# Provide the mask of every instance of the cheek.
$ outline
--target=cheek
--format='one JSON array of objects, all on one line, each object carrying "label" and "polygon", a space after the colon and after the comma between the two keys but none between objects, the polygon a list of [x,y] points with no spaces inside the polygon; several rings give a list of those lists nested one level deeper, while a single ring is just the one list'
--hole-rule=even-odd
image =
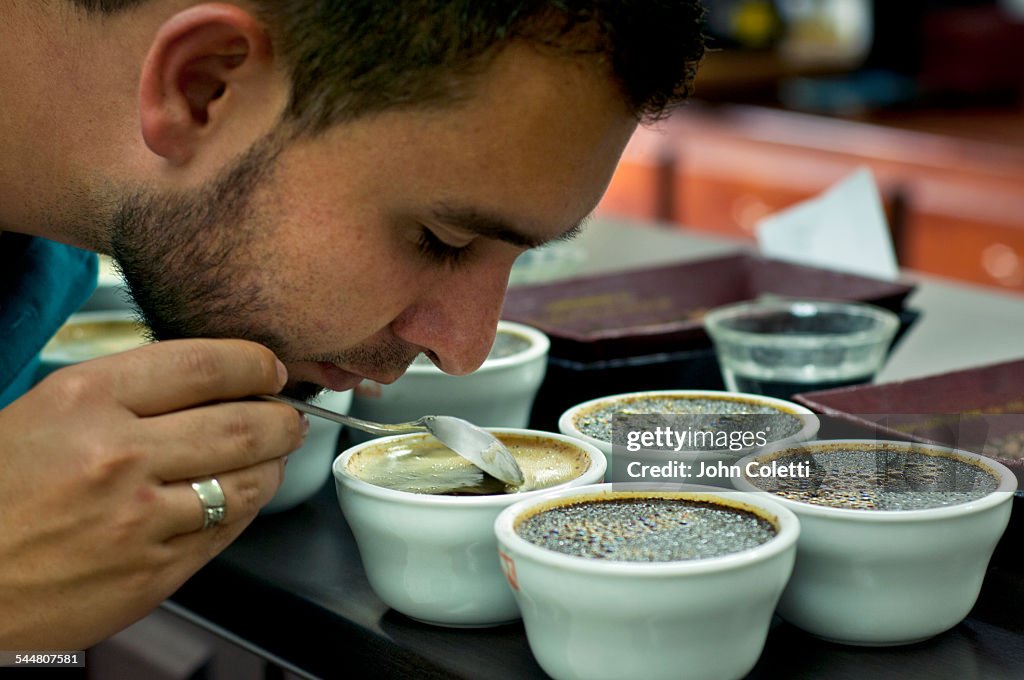
[{"label": "cheek", "polygon": [[414,246],[400,238],[373,206],[373,202],[360,197],[340,196],[328,205],[300,193],[298,197],[279,192],[277,200],[266,200],[262,206],[264,216],[272,226],[262,251],[263,259],[268,265],[263,280],[282,322],[288,323],[292,337],[303,334],[302,344],[312,347],[340,349],[365,341],[385,328],[417,299],[418,292],[431,285],[428,274],[415,258]]},{"label": "cheek", "polygon": [[290,307],[305,310],[309,323],[303,324],[330,338],[333,344],[350,345],[364,340],[388,325],[415,301],[418,290],[429,284],[420,270],[389,243],[370,234],[352,230],[344,237],[305,242],[300,251],[287,253],[290,285],[281,287],[290,297]]}]

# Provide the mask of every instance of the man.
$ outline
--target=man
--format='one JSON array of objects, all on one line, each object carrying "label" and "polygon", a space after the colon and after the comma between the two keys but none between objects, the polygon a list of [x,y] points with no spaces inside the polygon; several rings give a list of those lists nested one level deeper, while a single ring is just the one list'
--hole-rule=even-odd
[{"label": "man", "polygon": [[598,201],[636,122],[658,116],[687,96],[702,49],[698,2],[348,2],[269,0],[205,3],[192,0],[55,0],[0,3],[0,258],[5,260],[0,319],[16,319],[0,335],[8,361],[0,364],[0,389],[16,391],[31,356],[83,295],[91,261],[59,243],[114,255],[158,344],[58,371],[0,411],[0,649],[70,649],[88,646],[143,616],[239,534],[281,483],[284,457],[301,443],[305,425],[295,410],[251,397],[283,390],[306,398],[320,389],[348,390],[364,378],[394,381],[421,351],[448,373],[463,374],[478,368],[491,346],[510,267],[523,250],[573,234]]}]

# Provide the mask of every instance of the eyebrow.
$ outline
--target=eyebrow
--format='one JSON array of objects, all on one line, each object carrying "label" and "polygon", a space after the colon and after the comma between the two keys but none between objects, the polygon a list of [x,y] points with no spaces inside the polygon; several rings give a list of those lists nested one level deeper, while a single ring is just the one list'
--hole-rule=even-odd
[{"label": "eyebrow", "polygon": [[503,241],[518,247],[536,248],[554,241],[566,241],[575,238],[590,219],[588,215],[554,238],[548,239],[538,239],[520,230],[508,220],[500,216],[484,212],[477,209],[445,205],[441,205],[434,208],[431,213],[432,217],[443,224],[488,238]]}]

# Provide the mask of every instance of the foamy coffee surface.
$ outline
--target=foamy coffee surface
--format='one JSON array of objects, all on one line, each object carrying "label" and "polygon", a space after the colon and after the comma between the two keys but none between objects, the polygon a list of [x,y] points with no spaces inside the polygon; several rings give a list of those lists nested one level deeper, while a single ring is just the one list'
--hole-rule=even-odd
[{"label": "foamy coffee surface", "polygon": [[645,414],[689,416],[691,425],[696,429],[726,432],[749,429],[750,420],[744,420],[744,416],[761,415],[758,424],[768,432],[768,441],[777,441],[799,433],[804,424],[800,417],[767,404],[737,399],[662,395],[613,400],[578,413],[573,423],[581,433],[602,441],[613,442],[613,419],[615,415],[630,415]]},{"label": "foamy coffee surface", "polygon": [[767,542],[777,534],[775,527],[767,520],[750,511],[710,502],[653,497],[582,501],[558,506],[527,517],[516,526],[516,532],[524,539],[538,546],[564,554],[597,559],[638,562],[667,562],[712,558],[749,549]]},{"label": "foamy coffee surface", "polygon": [[374,485],[405,492],[439,495],[489,495],[515,493],[551,487],[579,477],[590,467],[590,461],[585,451],[569,443],[527,435],[496,434],[517,461],[525,478],[524,484],[517,487],[508,485],[484,473],[469,462],[446,447],[430,435],[417,436],[362,449],[349,459],[346,470],[361,480]]},{"label": "foamy coffee surface", "polygon": [[781,464],[807,462],[811,473],[806,477],[764,477],[749,480],[759,487],[783,498],[811,504],[845,509],[899,511],[930,509],[974,501],[992,493],[997,489],[999,480],[980,465],[954,455],[928,454],[927,450],[904,445],[879,444],[857,447],[838,444],[819,446],[775,458]]},{"label": "foamy coffee surface", "polygon": [[44,354],[67,361],[81,361],[136,348],[147,343],[145,329],[132,319],[84,321],[63,326],[44,348]]}]

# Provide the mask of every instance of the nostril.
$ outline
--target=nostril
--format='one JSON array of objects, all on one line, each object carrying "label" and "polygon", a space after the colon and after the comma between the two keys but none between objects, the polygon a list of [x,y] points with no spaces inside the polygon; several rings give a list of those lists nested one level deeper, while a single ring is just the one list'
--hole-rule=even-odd
[{"label": "nostril", "polygon": [[427,358],[437,366],[440,367],[440,363],[441,363],[440,359],[436,353],[430,350],[425,350],[423,353]]}]

